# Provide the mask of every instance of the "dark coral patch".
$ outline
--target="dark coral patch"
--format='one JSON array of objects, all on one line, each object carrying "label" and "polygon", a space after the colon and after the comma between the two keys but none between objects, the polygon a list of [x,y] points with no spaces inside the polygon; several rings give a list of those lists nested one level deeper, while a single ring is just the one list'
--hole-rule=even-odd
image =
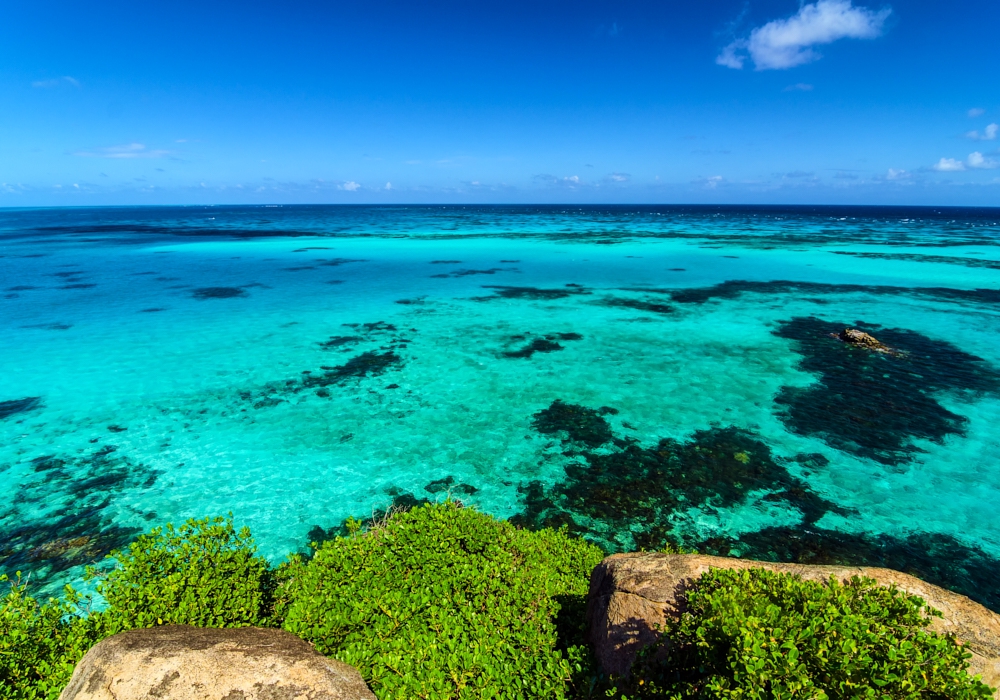
[{"label": "dark coral patch", "polygon": [[994,260],[952,256],[944,256],[908,253],[857,252],[853,251],[829,251],[838,255],[852,256],[866,259],[887,260],[895,260],[956,265],[974,268],[1000,269],[1000,261]]},{"label": "dark coral patch", "polygon": [[[502,355],[508,358],[529,358],[536,352],[546,353],[563,350],[564,346],[555,341],[557,340],[568,341],[582,340],[583,336],[577,333],[568,332],[550,334],[534,339],[519,349],[504,351]],[[510,340],[515,341],[527,340],[529,333],[511,336]]]},{"label": "dark coral patch", "polygon": [[147,488],[155,483],[157,472],[118,454],[114,446],[106,446],[91,454],[80,457],[41,456],[31,462],[36,478],[22,483],[18,488],[14,500],[0,516],[0,571],[12,573],[18,570],[31,574],[32,585],[44,584],[54,575],[73,567],[97,561],[112,550],[126,546],[141,529],[116,525],[108,511],[120,491]]},{"label": "dark coral patch", "polygon": [[444,273],[431,275],[432,278],[453,278],[477,275],[493,275],[499,272],[518,272],[518,270],[511,268],[490,268],[481,270],[477,269],[468,269],[456,270],[449,273]]},{"label": "dark coral patch", "polygon": [[429,264],[460,264],[464,261],[458,260],[434,260]]},{"label": "dark coral patch", "polygon": [[69,290],[76,289],[86,289],[96,287],[97,285],[93,283],[75,283],[61,286],[59,289]]},{"label": "dark coral patch", "polygon": [[590,292],[577,285],[568,285],[564,288],[546,289],[547,288],[484,285],[484,288],[496,290],[491,296],[481,297],[474,297],[475,301],[487,301],[501,298],[508,299],[518,299],[546,301],[560,299],[576,295],[590,294]]},{"label": "dark coral patch", "polygon": [[595,303],[602,306],[624,308],[660,314],[669,314],[674,312],[674,307],[664,304],[640,300],[616,297],[607,297]]},{"label": "dark coral patch", "polygon": [[502,353],[504,357],[511,358],[530,358],[535,352],[546,353],[562,350],[565,348],[558,343],[544,338],[536,338],[529,343],[518,350],[506,351]]},{"label": "dark coral patch", "polygon": [[808,294],[833,294],[864,293],[879,296],[908,296],[952,302],[994,305],[1000,305],[1000,289],[959,289],[944,287],[903,287],[880,285],[834,284],[781,280],[761,282],[731,280],[713,286],[670,291],[671,300],[678,303],[700,304],[715,299],[735,299],[745,293],[810,295]]},{"label": "dark coral patch", "polygon": [[800,369],[819,375],[818,383],[805,387],[783,387],[775,398],[780,417],[792,432],[818,437],[838,449],[888,465],[910,461],[918,450],[911,442],[915,439],[926,439],[940,443],[949,435],[964,435],[967,418],[947,410],[933,396],[943,392],[994,393],[1000,390],[1000,374],[982,359],[961,350],[949,342],[930,338],[914,331],[898,329],[876,329],[862,324],[852,324],[876,334],[879,340],[897,350],[897,354],[876,353],[841,341],[834,336],[849,324],[828,322],[814,317],[798,317],[781,324],[775,335],[795,341],[797,351],[802,354]]},{"label": "dark coral patch", "polygon": [[246,297],[247,293],[244,289],[233,287],[205,287],[192,290],[192,296],[198,300]]},{"label": "dark coral patch", "polygon": [[40,397],[24,397],[26,398],[4,401],[0,401],[0,419],[4,419],[21,413],[25,413],[40,407],[42,402]]},{"label": "dark coral patch", "polygon": [[325,350],[344,347],[346,345],[352,345],[365,340],[360,336],[332,336],[326,341],[319,343],[320,347]]},{"label": "dark coral patch", "polygon": [[567,440],[593,448],[598,447],[612,440],[614,436],[610,425],[602,416],[602,412],[579,405],[567,403],[557,399],[548,407],[533,415],[532,428],[545,435],[558,435],[565,433]]},{"label": "dark coral patch", "polygon": [[345,264],[367,262],[367,260],[363,259],[333,258],[335,259],[326,259],[317,261],[320,265],[334,267],[340,266]]},{"label": "dark coral patch", "polygon": [[760,503],[779,502],[799,511],[805,525],[815,523],[828,512],[847,512],[811,491],[806,484],[792,475],[751,432],[732,427],[696,431],[689,441],[662,439],[653,447],[643,447],[633,440],[616,438],[601,411],[558,401],[534,416],[533,427],[543,434],[565,434],[563,454],[572,459],[564,466],[565,478],[547,489],[539,482],[530,482],[519,487],[526,509],[511,520],[527,527],[569,526],[571,530],[596,541],[610,551],[661,547],[672,540],[671,532],[676,519],[692,508],[712,511],[745,503],[755,497]]},{"label": "dark coral patch", "polygon": [[301,387],[306,389],[310,388],[327,386],[340,383],[352,378],[361,378],[369,376],[377,376],[392,368],[402,364],[402,358],[392,351],[381,352],[373,351],[367,351],[349,359],[345,364],[328,369],[321,375],[308,375],[302,381]]}]

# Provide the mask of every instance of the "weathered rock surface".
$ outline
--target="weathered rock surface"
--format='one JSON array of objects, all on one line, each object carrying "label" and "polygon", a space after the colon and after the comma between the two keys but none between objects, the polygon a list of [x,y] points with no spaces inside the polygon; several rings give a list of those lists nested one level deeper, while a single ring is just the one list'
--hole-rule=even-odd
[{"label": "weathered rock surface", "polygon": [[63,700],[376,700],[354,667],[318,654],[310,644],[282,630],[254,628],[226,629],[207,629],[178,625],[167,626],[125,632],[106,639],[92,648],[77,665],[70,682],[59,697]]},{"label": "weathered rock surface", "polygon": [[668,619],[676,619],[684,610],[684,593],[693,581],[712,568],[738,569],[759,568],[794,574],[806,580],[826,582],[832,577],[845,582],[854,576],[868,577],[885,586],[894,584],[903,591],[920,597],[930,606],[942,612],[944,618],[932,618],[931,629],[940,633],[950,633],[963,642],[971,653],[970,672],[995,689],[1000,685],[1000,616],[966,597],[927,583],[915,577],[885,568],[786,564],[699,555],[673,555],[654,553],[629,553],[609,556],[595,568],[591,578],[587,612],[590,638],[598,661],[606,672],[622,675],[627,674],[639,650],[656,639],[655,625],[663,626]]},{"label": "weathered rock surface", "polygon": [[897,351],[885,345],[868,333],[856,329],[846,328],[835,336],[844,342],[876,352],[896,355]]}]

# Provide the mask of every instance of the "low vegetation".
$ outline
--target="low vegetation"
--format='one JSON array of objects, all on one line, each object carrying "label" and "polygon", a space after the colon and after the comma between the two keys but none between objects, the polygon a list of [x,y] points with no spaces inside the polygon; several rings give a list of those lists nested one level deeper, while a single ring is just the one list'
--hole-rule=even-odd
[{"label": "low vegetation", "polygon": [[689,596],[689,611],[665,632],[660,643],[642,652],[630,679],[601,678],[595,670],[584,640],[584,603],[590,572],[604,554],[596,547],[561,530],[527,531],[451,502],[421,506],[366,527],[352,518],[347,524],[348,535],[315,544],[308,555],[294,555],[276,569],[258,555],[249,532],[226,519],[198,520],[151,531],[108,560],[112,566],[88,570],[105,604],[98,611],[71,589],[61,600],[35,601],[19,579],[0,602],[0,697],[21,700],[56,699],[83,653],[99,640],[123,630],[173,623],[220,627],[279,626],[315,644],[318,651],[356,666],[380,700],[411,698],[747,698],[986,698],[991,690],[966,674],[967,653],[951,639],[928,632],[922,601],[862,580],[825,586],[766,571],[714,571],[704,576]]}]

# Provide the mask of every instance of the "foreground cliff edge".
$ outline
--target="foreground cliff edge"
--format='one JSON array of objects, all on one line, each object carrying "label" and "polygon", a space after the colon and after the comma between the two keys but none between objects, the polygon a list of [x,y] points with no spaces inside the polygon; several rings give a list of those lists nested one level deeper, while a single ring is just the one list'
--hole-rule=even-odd
[{"label": "foreground cliff edge", "polygon": [[[928,606],[941,612],[943,616],[931,618],[930,631],[954,635],[972,655],[968,673],[981,676],[982,681],[994,688],[1000,685],[1000,616],[966,597],[927,583],[907,574],[883,568],[788,564],[691,554],[625,553],[609,556],[597,566],[592,574],[587,609],[589,637],[596,659],[606,673],[623,676],[628,674],[639,651],[659,638],[656,629],[677,618],[686,610],[684,594],[698,578],[711,569],[747,570],[760,569],[794,575],[804,580],[825,583],[832,578],[845,583],[853,577],[871,578],[880,586],[894,586],[903,592],[921,597]],[[993,696],[1000,699],[1000,689]]]}]

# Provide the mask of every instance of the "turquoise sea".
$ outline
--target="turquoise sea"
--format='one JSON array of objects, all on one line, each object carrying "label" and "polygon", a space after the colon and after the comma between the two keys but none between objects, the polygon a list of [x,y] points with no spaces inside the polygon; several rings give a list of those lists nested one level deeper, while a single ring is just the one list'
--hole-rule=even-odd
[{"label": "turquoise sea", "polygon": [[[866,563],[906,570],[1000,607],[1000,210],[850,207],[394,207],[297,206],[38,209],[0,209],[0,570],[29,572],[39,592],[80,580],[83,566],[158,524],[227,513],[251,528],[263,553],[275,561],[337,531],[343,520],[421,501],[453,498],[526,527],[565,525],[614,552],[677,543],[711,553],[783,560]],[[845,326],[864,329],[898,352],[873,354],[832,337]]]}]

